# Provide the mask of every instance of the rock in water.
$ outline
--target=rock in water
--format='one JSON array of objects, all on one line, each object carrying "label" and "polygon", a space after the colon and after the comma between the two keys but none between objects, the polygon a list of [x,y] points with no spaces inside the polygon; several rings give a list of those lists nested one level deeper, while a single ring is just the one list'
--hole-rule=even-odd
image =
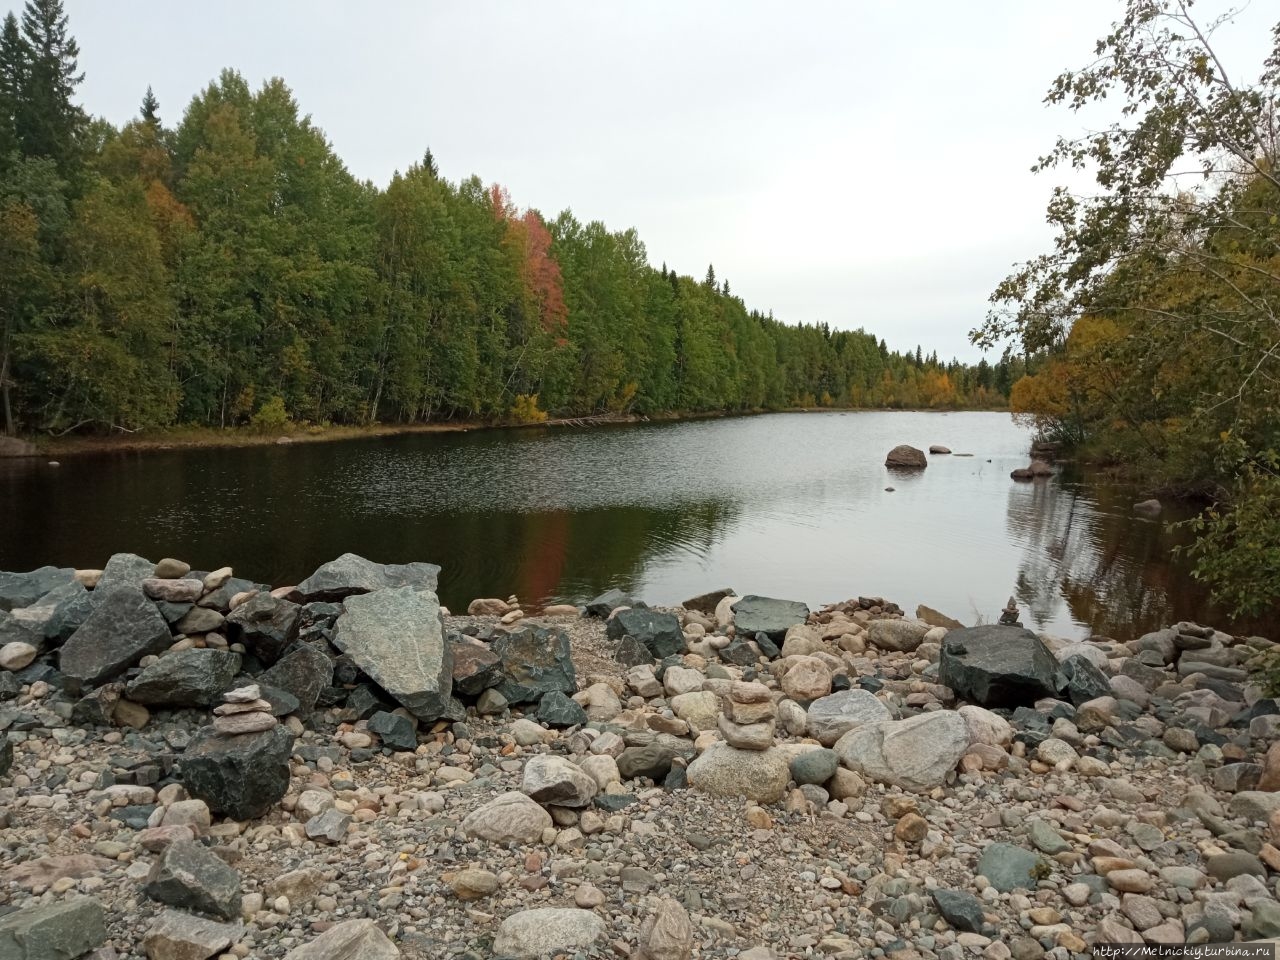
[{"label": "rock in water", "polygon": [[660,660],[670,656],[682,654],[685,648],[685,642],[678,618],[674,614],[658,612],[644,608],[632,608],[619,612],[609,619],[606,629],[606,635],[610,640],[619,641],[625,636],[629,636],[641,642],[653,657]]},{"label": "rock in water", "polygon": [[557,951],[589,947],[603,939],[606,934],[606,925],[600,917],[588,910],[576,908],[537,908],[516,913],[502,922],[493,943],[494,955],[521,960],[532,960]]},{"label": "rock in water", "polygon": [[60,651],[60,668],[63,673],[89,686],[95,686],[120,674],[144,655],[162,653],[173,642],[168,625],[153,603],[146,598],[139,587],[125,585],[111,589],[105,596],[98,598],[95,590],[96,609],[70,637]]},{"label": "rock in water", "polygon": [[880,782],[922,792],[941,785],[968,749],[970,741],[968,726],[958,712],[940,711],[898,720],[860,726],[842,736],[834,748],[844,767]]},{"label": "rock in water", "polygon": [[285,960],[397,960],[401,955],[398,949],[372,919],[355,919],[338,923],[310,942],[294,949],[285,956]]},{"label": "rock in water", "polygon": [[756,633],[763,633],[776,643],[782,641],[789,628],[805,622],[810,612],[806,604],[796,601],[783,600],[753,595],[743,597],[733,604],[732,609],[736,631],[739,637],[753,638]]},{"label": "rock in water", "polygon": [[850,730],[866,724],[892,720],[891,714],[886,706],[867,690],[840,691],[813,701],[809,708],[807,716],[807,733],[826,747],[830,747]]},{"label": "rock in water", "polygon": [[886,457],[885,466],[890,468],[903,469],[922,469],[927,467],[927,457],[923,451],[910,445],[903,444],[892,449]]},{"label": "rock in water", "polygon": [[193,841],[179,841],[170,844],[153,866],[143,891],[151,898],[168,905],[232,920],[239,916],[241,904],[241,887],[238,873],[207,848]]},{"label": "rock in water", "polygon": [[692,762],[687,769],[688,781],[691,787],[713,796],[724,797],[743,797],[763,803],[777,802],[784,796],[790,775],[788,762],[783,752],[775,748],[763,751],[738,749],[723,743],[714,743]]},{"label": "rock in water", "polygon": [[73,960],[100,946],[107,938],[103,907],[95,900],[86,896],[73,896],[63,901],[22,908],[0,917],[0,957],[15,960]]},{"label": "rock in water", "polygon": [[538,702],[546,692],[558,691],[570,696],[577,691],[576,674],[571,656],[569,636],[562,630],[529,625],[497,638],[490,647],[501,658],[505,677],[496,688],[510,704]]},{"label": "rock in water", "polygon": [[0,611],[8,611],[33,605],[51,591],[58,587],[74,582],[75,571],[71,568],[57,568],[50,566],[45,566],[29,572],[21,573],[0,572]]},{"label": "rock in water", "polygon": [[406,564],[379,564],[352,553],[347,553],[319,568],[296,588],[305,603],[318,600],[335,601],[354,595],[391,588],[407,587],[415,590],[435,593],[440,567],[434,564],[418,562]]},{"label": "rock in water", "polygon": [[222,695],[231,685],[241,665],[241,654],[212,649],[188,649],[168,653],[144,669],[126,688],[126,695],[135,702],[150,705],[189,706],[212,706],[221,702]]},{"label": "rock in water", "polygon": [[404,586],[351,597],[345,603],[346,611],[337,621],[332,642],[381,687],[421,720],[434,720],[449,711],[452,688],[452,664],[438,601],[433,591]]},{"label": "rock in water", "polygon": [[959,697],[986,707],[1013,707],[1032,704],[1043,697],[1055,696],[1057,691],[1057,663],[1051,652],[1035,634],[1023,628],[995,625],[984,625],[949,632],[943,640],[939,664],[939,682],[951,688]]},{"label": "rock in water", "polygon": [[277,725],[266,731],[230,736],[219,735],[211,728],[202,729],[181,757],[182,782],[192,796],[205,801],[212,812],[224,814],[238,820],[254,819],[266,813],[287,791],[289,780],[288,762],[292,751],[293,737],[284,726]]},{"label": "rock in water", "polygon": [[290,601],[273,597],[269,592],[261,592],[239,606],[226,617],[229,641],[241,643],[265,664],[274,664],[297,636],[300,606]]}]

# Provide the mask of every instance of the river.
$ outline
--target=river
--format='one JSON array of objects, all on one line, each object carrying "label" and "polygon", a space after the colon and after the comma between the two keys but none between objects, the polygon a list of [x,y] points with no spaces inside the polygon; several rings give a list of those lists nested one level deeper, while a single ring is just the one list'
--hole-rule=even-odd
[{"label": "river", "polygon": [[[204,570],[230,563],[238,574],[276,585],[297,582],[321,563],[349,550],[382,562],[428,560],[442,565],[441,600],[458,611],[473,597],[518,595],[527,602],[583,601],[613,585],[657,605],[721,587],[821,604],[860,595],[887,597],[911,612],[922,602],[967,623],[993,621],[1009,595],[1017,597],[1028,625],[1061,636],[1100,634],[1123,640],[1176,619],[1210,618],[1204,591],[1170,549],[1181,537],[1130,511],[1140,492],[1068,469],[1050,480],[1017,484],[1008,473],[1028,461],[1029,432],[1001,413],[832,412],[779,414],[661,424],[480,431],[220,450],[198,449],[82,456],[53,467],[41,461],[0,461],[0,570],[26,570],[42,564],[101,567],[113,551],[179,557]],[[944,445],[971,456],[930,456],[928,469],[906,476],[884,468],[885,453],[899,443]]]}]

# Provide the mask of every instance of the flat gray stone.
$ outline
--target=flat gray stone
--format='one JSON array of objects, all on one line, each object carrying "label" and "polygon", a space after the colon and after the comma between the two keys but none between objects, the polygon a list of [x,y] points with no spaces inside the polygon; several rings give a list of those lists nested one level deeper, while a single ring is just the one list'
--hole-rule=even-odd
[{"label": "flat gray stone", "polygon": [[231,685],[240,668],[241,654],[223,650],[195,648],[169,652],[147,667],[127,685],[126,696],[135,702],[147,705],[188,706],[212,707],[222,702],[222,695]]},{"label": "flat gray stone", "polygon": [[44,905],[25,907],[0,918],[0,958],[7,960],[73,960],[100,946],[106,940],[105,913],[98,900],[85,896],[73,896],[62,901]]},{"label": "flat gray stone", "polygon": [[1016,889],[1035,889],[1037,882],[1036,874],[1039,869],[1040,857],[1031,851],[1006,843],[992,843],[985,848],[976,870],[977,874],[985,877],[999,892],[1009,892]]},{"label": "flat gray stone", "polygon": [[438,601],[433,592],[410,585],[349,597],[345,604],[346,611],[337,621],[332,642],[383,689],[421,720],[435,720],[449,711],[452,688],[452,661]]},{"label": "flat gray stone", "polygon": [[404,564],[380,564],[351,553],[347,553],[323,565],[296,587],[304,602],[339,600],[353,595],[388,589],[407,587],[414,590],[432,593],[436,590],[440,567],[434,564],[419,562]]}]

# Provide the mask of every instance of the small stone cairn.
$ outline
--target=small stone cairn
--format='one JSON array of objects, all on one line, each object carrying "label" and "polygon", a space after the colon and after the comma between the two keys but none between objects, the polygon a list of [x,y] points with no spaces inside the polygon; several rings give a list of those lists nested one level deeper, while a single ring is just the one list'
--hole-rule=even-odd
[{"label": "small stone cairn", "polygon": [[776,709],[767,687],[757,682],[732,682],[725,702],[726,712],[721,714],[717,719],[719,731],[729,745],[737,749],[764,751],[773,746],[776,716]]},{"label": "small stone cairn", "polygon": [[278,721],[271,711],[271,704],[260,697],[260,688],[256,683],[226,692],[223,697],[224,703],[214,709],[213,727],[218,734],[228,736],[266,731],[276,726]]}]

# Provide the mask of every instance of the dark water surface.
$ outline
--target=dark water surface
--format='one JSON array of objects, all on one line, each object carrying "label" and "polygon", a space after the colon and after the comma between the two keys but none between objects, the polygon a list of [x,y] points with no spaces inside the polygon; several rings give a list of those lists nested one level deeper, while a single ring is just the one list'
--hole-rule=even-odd
[{"label": "dark water surface", "polygon": [[[428,560],[442,565],[441,600],[459,610],[473,597],[518,594],[524,601],[582,601],[610,586],[623,586],[652,603],[670,603],[721,586],[820,604],[860,595],[886,596],[909,611],[924,602],[965,622],[992,621],[1011,593],[1038,628],[1066,636],[1096,632],[1123,639],[1179,618],[1211,618],[1202,589],[1169,554],[1175,539],[1158,523],[1131,514],[1137,491],[1068,471],[1046,482],[1014,483],[1008,472],[1026,464],[1030,436],[1004,413],[848,413],[773,415],[669,424],[487,431],[224,450],[184,450],[71,458],[55,469],[40,462],[0,461],[0,569],[21,570],[45,564],[99,568],[114,551],[183,558],[200,570],[231,564],[240,575],[277,585],[298,582],[321,563],[349,550],[385,563]],[[892,475],[882,466],[886,452],[898,443],[943,444],[974,457],[936,457],[917,475]]]}]

